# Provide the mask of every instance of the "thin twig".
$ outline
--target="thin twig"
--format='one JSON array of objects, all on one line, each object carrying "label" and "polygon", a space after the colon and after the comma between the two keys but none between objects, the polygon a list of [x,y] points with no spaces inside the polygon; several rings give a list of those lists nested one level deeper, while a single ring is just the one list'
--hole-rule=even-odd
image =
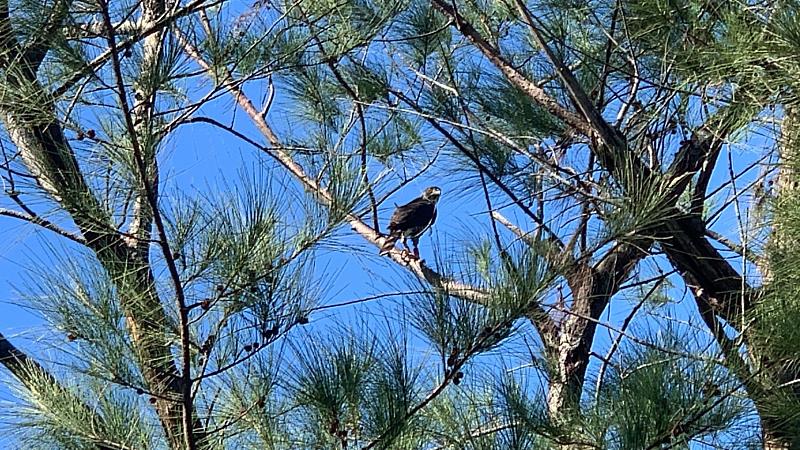
[{"label": "thin twig", "polygon": [[631,310],[624,320],[620,327],[621,332],[617,335],[605,357],[598,373],[595,391],[595,402],[599,401],[598,400],[608,365],[608,361],[610,361],[621,343],[627,329],[636,314],[650,297],[661,285],[667,279],[663,275],[638,302]]},{"label": "thin twig", "polygon": [[73,241],[83,245],[87,243],[85,238],[80,234],[67,231],[52,222],[37,215],[32,215],[4,208],[0,208],[0,215],[20,219],[37,225],[54,232]]}]

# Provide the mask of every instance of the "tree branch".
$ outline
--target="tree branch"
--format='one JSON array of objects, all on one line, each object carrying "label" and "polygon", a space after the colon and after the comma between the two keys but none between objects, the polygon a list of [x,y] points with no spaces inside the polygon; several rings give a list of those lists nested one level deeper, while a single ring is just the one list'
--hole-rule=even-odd
[{"label": "tree branch", "polygon": [[[431,0],[435,7],[454,20],[455,28],[475,45],[493,65],[505,75],[509,81],[546,110],[587,137],[600,139],[600,143],[590,147],[604,168],[616,176],[623,161],[633,171],[634,179],[650,179],[654,174],[628,148],[623,136],[607,124],[580,87],[571,72],[546,45],[529,12],[519,0],[514,0],[521,11],[536,40],[557,70],[559,76],[566,87],[572,101],[584,115],[585,119],[565,109],[517,70],[490,44],[446,0]],[[680,211],[676,210],[668,216],[679,217],[656,229],[657,235],[665,239],[665,251],[682,274],[694,274],[696,280],[714,300],[715,309],[727,320],[738,314],[742,286],[748,288],[734,268],[704,238],[704,225],[692,219],[684,219]],[[671,174],[672,184],[671,195],[679,194],[689,182],[691,174],[696,172],[707,158],[697,158],[699,148],[707,152],[731,130],[723,128],[723,132],[717,133],[710,145],[706,139],[691,140],[688,145],[699,145],[683,153],[687,157],[680,160]],[[651,241],[642,243],[641,248],[652,246]],[[745,293],[745,299],[749,299],[750,293]],[[745,308],[750,301],[745,300]],[[727,124],[723,119],[720,123]]]},{"label": "tree branch", "polygon": [[70,232],[47,220],[37,215],[30,215],[25,213],[4,208],[0,208],[0,215],[15,218],[35,224],[54,232],[73,241],[83,245],[87,243],[85,238],[79,234]]},{"label": "tree branch", "polygon": [[[150,141],[147,155],[144,154],[132,113],[129,106],[108,4],[106,0],[98,0],[108,33],[107,39],[112,59],[112,68],[116,82],[116,91],[131,142],[134,161],[137,167],[144,199],[139,196],[140,207],[131,232],[150,235],[150,222],[154,222],[159,237],[158,243],[161,248],[174,288],[179,317],[179,336],[181,344],[181,377],[177,387],[181,397],[181,412],[182,426],[178,429],[168,429],[167,434],[174,447],[178,448],[178,440],[176,435],[183,431],[183,444],[187,450],[196,450],[198,441],[206,437],[201,425],[195,430],[194,411],[191,387],[191,357],[189,320],[184,291],[159,209],[157,195],[157,174],[155,166],[156,143]],[[145,53],[142,68],[145,76],[150,76],[149,71],[155,70],[158,62],[161,37],[156,35],[148,38],[145,44]],[[161,0],[144,1],[143,21],[152,21],[163,13],[164,6]],[[145,122],[155,101],[156,93],[154,89],[146,94],[138,106]],[[148,245],[145,244],[142,250],[146,251]],[[135,245],[142,245],[138,241]]]},{"label": "tree branch", "polygon": [[[307,175],[303,168],[285,151],[281,141],[249,98],[243,92],[230,73],[226,73],[220,83],[232,95],[239,106],[250,117],[257,130],[266,138],[271,147],[257,146],[282,165],[323,204],[330,204],[333,200],[332,195],[313,178]],[[394,249],[387,254],[392,260],[411,271],[415,276],[452,295],[481,304],[490,304],[491,298],[487,292],[445,277],[430,268],[421,260],[409,260],[402,251]],[[386,238],[354,214],[348,214],[345,219],[353,230],[377,248],[382,248]],[[176,37],[187,53],[200,67],[207,71],[211,79],[216,79],[218,73],[203,58],[199,52],[181,32],[175,31]]]}]

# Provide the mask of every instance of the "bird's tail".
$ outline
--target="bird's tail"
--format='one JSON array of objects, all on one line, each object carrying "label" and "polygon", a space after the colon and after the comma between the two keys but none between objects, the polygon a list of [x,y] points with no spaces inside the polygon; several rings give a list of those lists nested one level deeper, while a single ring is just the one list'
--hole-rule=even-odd
[{"label": "bird's tail", "polygon": [[387,254],[394,248],[396,243],[401,237],[401,232],[397,231],[394,231],[386,237],[385,243],[381,246],[379,253],[380,256],[383,256]]}]

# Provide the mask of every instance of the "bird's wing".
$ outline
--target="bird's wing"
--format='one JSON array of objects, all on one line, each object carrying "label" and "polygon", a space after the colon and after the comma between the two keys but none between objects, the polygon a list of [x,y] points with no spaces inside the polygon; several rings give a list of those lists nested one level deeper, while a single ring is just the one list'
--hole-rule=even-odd
[{"label": "bird's wing", "polygon": [[408,230],[416,228],[427,228],[435,218],[436,213],[435,204],[421,198],[417,198],[409,203],[398,207],[394,212],[390,219],[389,226],[389,230]]},{"label": "bird's wing", "polygon": [[432,211],[429,215],[425,215],[430,219],[426,222],[420,221],[420,225],[409,228],[407,234],[411,236],[415,241],[431,228],[435,221],[437,216],[437,211],[435,205],[432,204]]}]

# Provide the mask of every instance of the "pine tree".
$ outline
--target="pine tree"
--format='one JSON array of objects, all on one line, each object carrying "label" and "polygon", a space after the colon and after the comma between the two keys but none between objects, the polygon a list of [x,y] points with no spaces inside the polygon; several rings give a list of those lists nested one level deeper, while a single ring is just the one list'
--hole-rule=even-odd
[{"label": "pine tree", "polygon": [[[697,443],[727,448],[795,448],[800,442],[795,296],[797,82],[800,27],[797,1],[749,3],[695,1],[351,0],[132,2],[0,2],[0,113],[5,197],[1,214],[51,232],[54,266],[31,271],[22,299],[48,322],[55,361],[23,351],[0,334],[0,361],[14,378],[19,397],[11,424],[25,448],[169,449],[493,449],[686,448]],[[397,250],[378,258],[394,196],[432,177],[445,183],[437,234],[426,261]],[[170,151],[192,145],[191,132],[200,128],[248,150],[240,168],[224,171],[225,181],[207,190],[174,180]],[[322,268],[332,252],[366,277],[387,279],[365,298],[343,302],[332,289],[337,272]],[[472,229],[460,229],[448,211],[478,218]],[[342,326],[319,318],[330,317],[359,322]]]}]

